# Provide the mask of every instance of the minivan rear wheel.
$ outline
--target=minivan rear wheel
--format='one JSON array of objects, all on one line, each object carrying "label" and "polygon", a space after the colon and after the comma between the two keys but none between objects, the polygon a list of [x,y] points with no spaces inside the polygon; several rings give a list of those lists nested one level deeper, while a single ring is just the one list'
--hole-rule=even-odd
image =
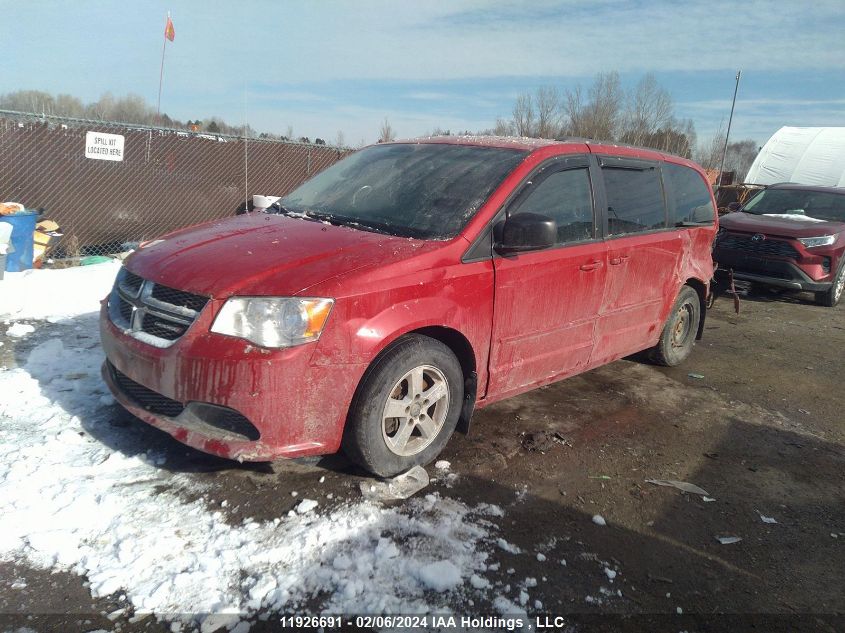
[{"label": "minivan rear wheel", "polygon": [[684,285],[672,309],[662,332],[658,343],[651,351],[650,357],[655,363],[666,366],[675,366],[683,362],[691,354],[697,334],[701,317],[701,305],[698,293],[692,287]]},{"label": "minivan rear wheel", "polygon": [[343,438],[343,450],[354,463],[379,476],[389,477],[431,461],[442,451],[456,427],[463,399],[463,374],[459,363],[453,352],[443,343],[429,337],[414,334],[402,338],[382,353],[367,371],[352,403]]}]

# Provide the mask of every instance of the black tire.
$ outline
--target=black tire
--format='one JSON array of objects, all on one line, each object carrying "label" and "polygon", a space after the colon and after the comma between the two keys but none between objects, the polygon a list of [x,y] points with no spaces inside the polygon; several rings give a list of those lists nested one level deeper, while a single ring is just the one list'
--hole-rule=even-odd
[{"label": "black tire", "polygon": [[[455,429],[462,408],[464,379],[460,365],[454,354],[445,344],[426,336],[413,334],[401,338],[380,354],[366,372],[353,400],[344,431],[342,449],[351,460],[368,471],[382,477],[389,477],[406,471],[414,466],[428,464],[442,451]],[[403,418],[386,418],[386,412],[389,402],[416,402],[412,393],[412,380],[408,375],[421,375],[426,394],[438,383],[447,394],[446,399],[441,398],[426,406],[423,399]],[[409,423],[414,427],[405,447],[413,454],[398,454],[389,444],[392,440],[401,445],[400,429]],[[427,417],[434,430],[428,438],[422,431],[422,421]],[[397,427],[394,432],[391,427],[394,423]],[[436,418],[443,419],[438,425]]]},{"label": "black tire", "polygon": [[837,305],[845,292],[845,263],[840,268],[829,290],[815,293],[816,302],[826,307],[833,307]]},{"label": "black tire", "polygon": [[650,357],[653,362],[665,366],[675,366],[683,362],[691,353],[694,346],[701,318],[701,303],[698,293],[691,287],[685,285],[681,290],[664,327],[657,345],[650,351]]}]

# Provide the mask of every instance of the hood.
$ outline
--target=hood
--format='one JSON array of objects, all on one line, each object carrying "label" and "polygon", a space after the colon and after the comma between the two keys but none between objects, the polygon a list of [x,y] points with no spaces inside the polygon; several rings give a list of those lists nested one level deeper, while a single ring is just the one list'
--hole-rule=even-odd
[{"label": "hood", "polygon": [[273,295],[293,295],[315,284],[359,268],[384,265],[436,248],[439,243],[391,236],[287,216],[256,213],[215,221],[169,234],[132,254],[126,261],[126,268],[143,277],[174,288],[216,298],[223,298],[236,294]]},{"label": "hood", "polygon": [[759,215],[738,211],[724,215],[719,218],[719,225],[726,230],[753,233],[763,233],[769,235],[796,238],[813,237],[836,234],[845,231],[845,223],[828,221],[811,221],[786,217],[781,218],[767,215]]}]

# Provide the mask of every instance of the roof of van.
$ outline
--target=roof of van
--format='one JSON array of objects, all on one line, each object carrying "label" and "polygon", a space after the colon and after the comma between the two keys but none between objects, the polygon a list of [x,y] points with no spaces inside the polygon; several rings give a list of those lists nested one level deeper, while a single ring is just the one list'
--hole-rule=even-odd
[{"label": "roof of van", "polygon": [[638,155],[643,158],[662,159],[670,159],[674,162],[691,163],[688,159],[654,149],[577,137],[569,137],[554,139],[545,139],[526,137],[482,135],[446,135],[442,136],[430,136],[392,141],[390,143],[422,143],[468,145],[488,147],[505,148],[527,151],[533,151],[547,147],[557,145],[578,144],[587,145],[601,152],[611,152],[615,149],[621,150],[618,154],[626,156]]}]

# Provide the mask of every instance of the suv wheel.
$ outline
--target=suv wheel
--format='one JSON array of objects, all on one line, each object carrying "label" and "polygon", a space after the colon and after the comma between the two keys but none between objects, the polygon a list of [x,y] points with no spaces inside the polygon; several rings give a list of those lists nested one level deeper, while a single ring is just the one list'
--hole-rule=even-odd
[{"label": "suv wheel", "polygon": [[830,289],[826,291],[816,293],[816,301],[820,304],[827,307],[835,307],[839,302],[845,289],[845,263],[840,268],[838,273],[834,280]]},{"label": "suv wheel", "polygon": [[463,375],[458,360],[449,348],[441,342],[422,335],[410,335],[401,339],[380,355],[366,373],[352,404],[343,437],[343,449],[350,459],[370,472],[383,477],[392,476],[433,460],[443,449],[454,431],[459,417],[463,399]]},{"label": "suv wheel", "polygon": [[658,343],[651,351],[651,358],[655,363],[666,366],[675,366],[684,361],[692,352],[698,330],[701,317],[701,305],[698,293],[691,287],[685,285],[681,290],[662,332]]}]

